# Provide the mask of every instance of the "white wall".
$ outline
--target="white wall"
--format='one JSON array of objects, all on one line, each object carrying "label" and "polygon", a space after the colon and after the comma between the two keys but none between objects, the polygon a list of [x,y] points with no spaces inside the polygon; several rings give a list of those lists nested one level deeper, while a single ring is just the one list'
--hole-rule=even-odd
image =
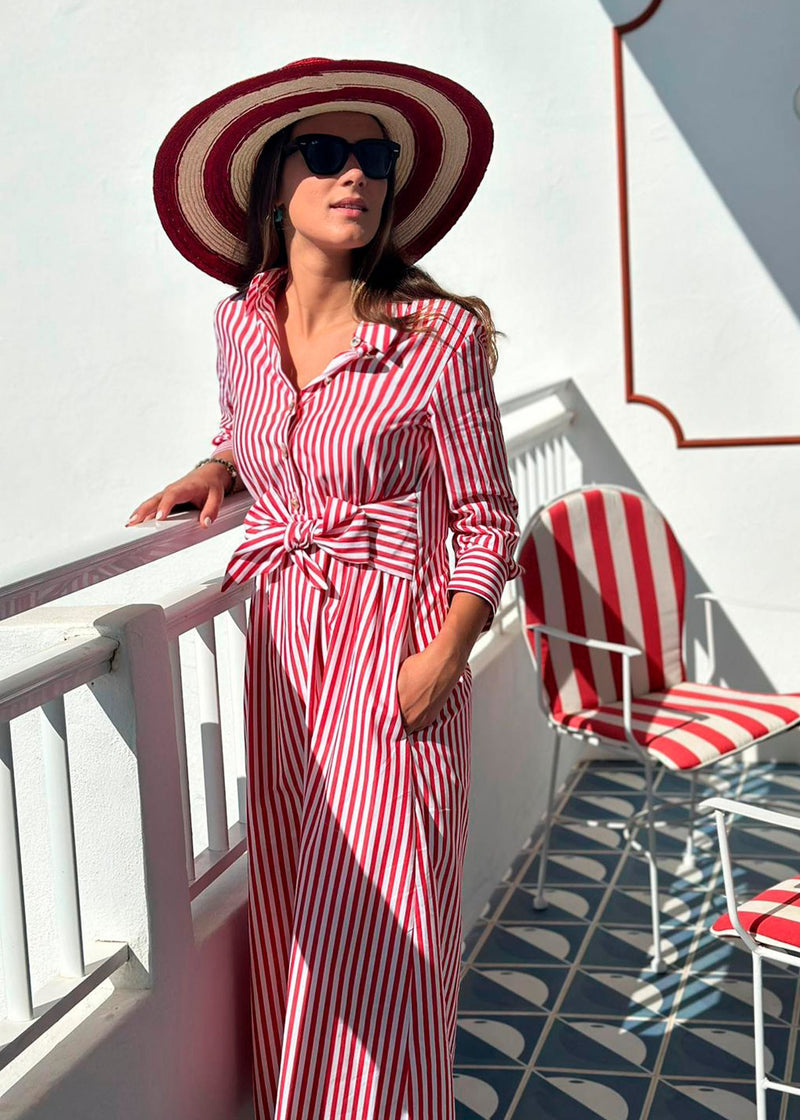
[{"label": "white wall", "polygon": [[[303,56],[391,57],[438,69],[467,84],[486,103],[496,124],[496,154],[467,214],[424,262],[443,282],[487,297],[507,337],[496,382],[500,397],[570,375],[636,481],[667,512],[701,580],[720,592],[792,612],[730,608],[729,616],[753,658],[753,680],[788,690],[800,685],[800,647],[794,637],[800,590],[795,586],[795,475],[800,447],[677,450],[670,426],[654,410],[624,403],[610,18],[631,17],[644,9],[644,0],[528,0],[489,6],[476,0],[401,0],[381,10],[380,19],[312,0],[288,6],[242,0],[234,9],[179,0],[169,5],[38,2],[11,6],[4,28],[8,106],[0,124],[7,173],[3,218],[10,266],[2,271],[5,469],[13,480],[4,497],[5,558],[34,560],[48,548],[76,544],[119,525],[133,507],[208,452],[208,440],[217,425],[211,310],[225,288],[190,266],[162,234],[151,198],[152,159],[168,127],[195,101],[233,81]],[[681,365],[669,357],[671,340],[681,332],[721,362],[726,339],[740,340],[749,332],[759,346],[734,345],[721,391],[714,381],[720,428],[740,426],[742,398],[769,365],[766,397],[790,393],[799,349],[795,343],[797,289],[796,223],[783,230],[788,215],[797,212],[786,162],[773,176],[763,162],[750,171],[749,154],[737,145],[736,119],[768,122],[771,136],[795,89],[787,87],[782,101],[771,84],[734,81],[736,73],[716,73],[717,82],[728,83],[727,161],[720,160],[719,120],[686,111],[685,90],[704,91],[700,71],[718,63],[686,45],[692,34],[720,39],[720,27],[739,30],[757,7],[760,34],[747,42],[758,75],[795,6],[793,0],[706,0],[701,21],[691,0],[665,0],[656,17],[629,41],[635,43],[627,70],[631,105],[633,279],[639,281],[637,377],[663,385]],[[668,150],[685,170],[665,212],[663,193],[651,189]],[[700,273],[702,301],[684,298],[687,285],[697,284],[699,258],[724,264]],[[779,132],[788,143],[800,135],[797,117],[781,117]],[[651,301],[659,297],[672,334],[661,337]],[[726,275],[737,297],[735,332],[724,333],[731,305]],[[680,235],[679,246],[696,247],[663,258],[664,245]],[[659,340],[665,353],[659,369],[645,360]],[[611,477],[612,463],[596,455],[597,477]],[[696,376],[698,400],[707,394],[701,370]],[[697,213],[713,213],[714,222],[700,225]]]}]

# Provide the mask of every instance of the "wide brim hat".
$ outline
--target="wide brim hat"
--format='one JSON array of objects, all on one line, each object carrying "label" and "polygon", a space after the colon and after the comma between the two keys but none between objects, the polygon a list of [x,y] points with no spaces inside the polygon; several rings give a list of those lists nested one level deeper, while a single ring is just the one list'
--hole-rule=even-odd
[{"label": "wide brim hat", "polygon": [[410,263],[431,249],[457,221],[475,193],[488,165],[493,143],[493,127],[488,112],[475,96],[450,78],[413,66],[386,61],[306,59],[232,85],[198,103],[175,123],[158,149],[154,172],[154,196],[160,220],[175,247],[198,268],[224,282],[238,286],[244,278],[247,206],[255,163],[265,142],[285,126],[321,112],[348,110],[374,114],[401,148],[395,174],[394,240]]}]

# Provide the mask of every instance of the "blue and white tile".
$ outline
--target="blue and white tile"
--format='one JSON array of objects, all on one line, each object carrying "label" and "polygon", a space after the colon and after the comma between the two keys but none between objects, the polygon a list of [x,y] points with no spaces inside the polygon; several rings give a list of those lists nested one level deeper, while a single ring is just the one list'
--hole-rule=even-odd
[{"label": "blue and white tile", "polygon": [[639,1073],[652,1071],[664,1038],[666,1020],[629,1019],[613,1021],[582,1018],[560,1019],[554,1022],[538,1055],[536,1065],[537,1070],[608,1071],[627,1073]]},{"label": "blue and white tile", "polygon": [[[599,968],[644,971],[649,969],[653,951],[653,937],[651,928],[634,929],[597,926],[591,933],[581,958],[582,966]],[[666,933],[662,931],[660,942],[663,960],[669,968],[678,968],[691,947],[694,931],[677,928]]]},{"label": "blue and white tile", "polygon": [[455,1063],[458,1067],[486,1066],[498,1067],[502,1066],[525,1067],[530,1059],[547,1021],[547,1015],[534,1014],[458,1016],[457,1033]]},{"label": "blue and white tile", "polygon": [[564,983],[569,969],[556,967],[550,968],[499,968],[485,967],[479,970],[474,968],[467,969],[461,983],[459,1002],[459,1012],[465,1014],[491,1012],[529,1012],[543,1008],[551,1011]]},{"label": "blue and white tile", "polygon": [[594,793],[626,796],[626,794],[640,795],[646,792],[646,783],[643,767],[633,769],[623,766],[604,766],[588,766],[578,778],[573,787],[573,793]]},{"label": "blue and white tile", "polygon": [[729,841],[732,857],[748,857],[763,856],[792,864],[796,867],[800,867],[800,832],[766,826],[754,827],[740,825],[731,828]]},{"label": "blue and white tile", "polygon": [[566,1117],[573,1120],[631,1120],[640,1116],[648,1091],[649,1077],[645,1075],[637,1076],[611,1075],[590,1072],[582,1076],[566,1073],[534,1073],[529,1077],[509,1120],[562,1120]]},{"label": "blue and white tile", "polygon": [[[755,1049],[751,1024],[677,1023],[671,1031],[660,1075],[669,1079],[675,1077],[704,1078],[713,1070],[714,1078],[749,1081],[754,1075]],[[785,1074],[790,1028],[769,1026],[765,1031],[765,1057],[767,1073],[781,1079]]]},{"label": "blue and white tile", "polygon": [[[720,865],[714,853],[707,852],[697,855],[693,868],[687,868],[683,861],[682,855],[660,855],[657,864],[660,890],[703,890],[717,877]],[[645,857],[632,851],[625,856],[616,885],[620,888],[649,889],[649,865]]]},{"label": "blue and white tile", "polygon": [[[704,974],[690,976],[681,995],[676,1014],[679,1020],[704,1020],[725,1023],[751,1023],[753,1011],[753,988],[751,980],[744,976]],[[798,978],[784,974],[765,976],[763,990],[765,1021],[776,1023],[791,1023]]]},{"label": "blue and white tile", "polygon": [[[713,1078],[696,1082],[660,1081],[656,1090],[650,1114],[651,1120],[672,1120],[675,1116],[684,1120],[755,1120],[755,1098],[752,1083],[741,1083],[729,1082],[715,1083]],[[779,1120],[781,1104],[777,1094],[767,1093],[768,1120]]]},{"label": "blue and white tile", "polygon": [[[556,851],[550,852],[545,871],[545,885],[578,886],[583,884],[599,886],[607,885],[611,880],[619,864],[620,853],[608,854],[595,851],[586,854]],[[538,883],[539,865],[538,855],[520,879],[520,885],[534,886]]]},{"label": "blue and white tile", "polygon": [[626,821],[635,813],[643,808],[645,800],[643,795],[628,793],[624,795],[616,793],[612,794],[582,791],[573,793],[559,811],[559,819],[563,821],[572,820],[583,822]]},{"label": "blue and white tile", "polygon": [[552,885],[546,887],[545,892],[547,907],[541,910],[534,909],[534,902],[537,892],[535,884],[522,884],[514,890],[497,916],[497,920],[502,924],[514,922],[535,923],[562,922],[590,922],[596,917],[606,892],[606,887],[567,887]]},{"label": "blue and white tile", "polygon": [[456,1067],[454,1071],[454,1092],[456,1104],[455,1112],[456,1120],[505,1120],[508,1114],[508,1110],[524,1074],[524,1070],[497,1069],[489,1071],[469,1069],[463,1070]]},{"label": "blue and white tile", "polygon": [[473,962],[476,967],[483,968],[487,965],[527,965],[568,963],[574,961],[588,932],[588,927],[583,924],[562,924],[551,923],[546,926],[517,924],[503,925],[496,924],[480,948]]},{"label": "blue and white tile", "polygon": [[620,829],[613,829],[605,825],[586,824],[579,821],[566,821],[560,824],[560,820],[553,825],[551,833],[551,852],[585,852],[589,853],[600,852],[616,852],[622,855],[625,845],[624,835]]},{"label": "blue and white tile", "polygon": [[590,972],[580,969],[573,976],[559,1012],[565,1016],[585,1015],[615,1018],[652,1018],[668,1014],[672,1007],[680,977],[671,973],[642,975],[632,972],[594,969]]},{"label": "blue and white tile", "polygon": [[[611,891],[601,911],[602,924],[634,926],[650,926],[652,921],[651,912],[651,898],[649,890],[637,888]],[[706,900],[706,893],[685,891],[659,892],[659,909],[662,923],[665,927],[676,925],[686,928],[695,924],[701,916]]]}]

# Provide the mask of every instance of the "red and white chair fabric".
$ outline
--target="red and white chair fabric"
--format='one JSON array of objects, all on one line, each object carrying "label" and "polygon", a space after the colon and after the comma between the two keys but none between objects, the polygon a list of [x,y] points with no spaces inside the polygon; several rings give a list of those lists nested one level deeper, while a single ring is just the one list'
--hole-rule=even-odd
[{"label": "red and white chair fabric", "polygon": [[[685,864],[691,867],[695,774],[741,750],[800,723],[800,694],[780,695],[750,693],[687,680],[683,652],[686,578],[681,548],[665,518],[646,497],[629,489],[608,485],[594,485],[566,493],[539,509],[522,532],[517,556],[524,571],[517,579],[522,627],[537,674],[539,701],[555,734],[549,801],[535,906],[545,908],[544,887],[560,736],[567,735],[641,762],[645,771],[648,844],[643,853],[649,861],[654,943],[653,968],[662,971],[652,783],[656,766],[690,773],[690,823]],[[704,594],[711,666],[709,676],[713,675],[712,596]]]},{"label": "red and white chair fabric", "polygon": [[755,1061],[756,1120],[767,1120],[766,1091],[770,1089],[793,1095],[800,1095],[800,1088],[774,1080],[766,1075],[763,999],[762,960],[767,958],[800,970],[800,877],[784,881],[743,902],[736,900],[726,818],[735,815],[775,827],[800,831],[800,818],[724,798],[710,798],[700,803],[700,811],[714,811],[718,835],[726,896],[727,912],[716,920],[710,931],[720,938],[738,938],[751,953],[753,973],[753,1002]]}]

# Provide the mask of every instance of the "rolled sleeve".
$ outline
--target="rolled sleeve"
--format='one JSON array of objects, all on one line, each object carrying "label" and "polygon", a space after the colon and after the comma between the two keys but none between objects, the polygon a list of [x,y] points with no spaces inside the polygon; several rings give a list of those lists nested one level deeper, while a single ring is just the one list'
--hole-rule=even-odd
[{"label": "rolled sleeve", "polygon": [[229,371],[223,339],[224,331],[223,309],[227,302],[226,298],[217,307],[214,318],[214,325],[217,353],[217,371],[220,418],[218,428],[211,441],[212,449],[210,455],[233,449],[232,435],[233,419],[233,406]]},{"label": "rolled sleeve", "polygon": [[476,326],[448,360],[435,386],[427,408],[446,487],[455,561],[447,587],[448,604],[458,590],[476,594],[488,602],[492,610],[480,633],[490,630],[506,582],[524,571],[514,557],[520,536],[517,499],[513,493],[499,410],[490,369],[484,327],[476,320]]}]

